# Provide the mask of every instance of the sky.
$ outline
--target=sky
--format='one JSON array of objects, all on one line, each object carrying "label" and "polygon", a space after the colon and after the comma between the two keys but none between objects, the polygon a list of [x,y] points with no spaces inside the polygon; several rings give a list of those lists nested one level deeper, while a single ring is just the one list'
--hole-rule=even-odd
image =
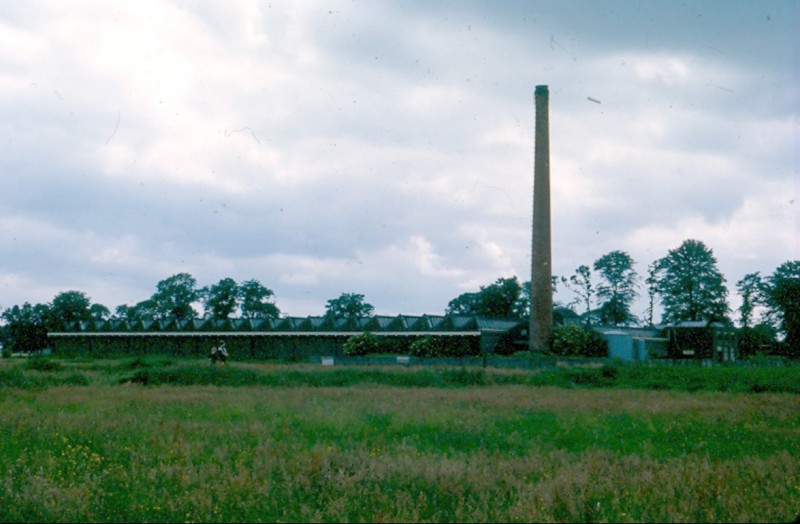
[{"label": "sky", "polygon": [[[5,0],[0,7],[0,307],[49,302],[60,292],[78,290],[112,310],[150,298],[160,280],[186,271],[203,287],[229,277],[239,282],[254,278],[273,291],[281,312],[290,316],[323,315],[326,302],[344,293],[362,293],[378,314],[443,314],[450,300],[502,278],[530,279],[535,85],[549,85],[553,273],[564,276],[614,250],[629,252],[639,273],[687,239],[698,239],[712,249],[728,285],[731,309],[739,306],[734,284],[748,273],[770,274],[783,262],[800,258],[800,5],[797,1],[378,1],[23,1]],[[641,316],[646,306],[644,286],[632,312]],[[566,304],[575,297],[560,287],[555,300]]]}]

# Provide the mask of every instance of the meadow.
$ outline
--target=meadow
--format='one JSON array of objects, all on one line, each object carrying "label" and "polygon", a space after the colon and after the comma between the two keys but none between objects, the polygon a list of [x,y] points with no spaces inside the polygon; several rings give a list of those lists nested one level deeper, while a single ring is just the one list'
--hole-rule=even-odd
[{"label": "meadow", "polygon": [[205,362],[154,357],[116,360],[3,359],[0,368],[0,521],[77,521],[98,522],[361,521],[756,522],[793,521],[800,512],[800,397],[795,390],[799,368],[749,369],[655,369],[620,366],[541,372],[491,370],[396,368],[328,368],[306,365],[235,363],[221,369]]}]

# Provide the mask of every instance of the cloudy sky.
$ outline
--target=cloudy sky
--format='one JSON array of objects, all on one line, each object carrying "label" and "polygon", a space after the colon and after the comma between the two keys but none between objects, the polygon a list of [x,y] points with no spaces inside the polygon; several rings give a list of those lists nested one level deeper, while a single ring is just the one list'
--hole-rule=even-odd
[{"label": "cloudy sky", "polygon": [[[615,249],[629,252],[642,275],[649,264],[690,237],[712,248],[731,291],[731,307],[739,306],[734,284],[748,272],[772,273],[783,261],[800,258],[800,37],[800,3],[793,1],[590,2],[354,1],[169,1],[159,0],[42,2],[25,0],[0,2],[0,305],[49,302],[60,291],[79,290],[111,309],[149,298],[159,281],[181,271],[191,273],[202,287],[229,276],[240,282],[254,277],[276,292],[276,303],[286,315],[323,314],[326,301],[344,292],[362,293],[380,314],[442,314],[450,299],[506,276],[529,280],[535,85],[549,85],[554,274],[565,275]],[[555,299],[567,303],[572,296],[562,289]]]}]

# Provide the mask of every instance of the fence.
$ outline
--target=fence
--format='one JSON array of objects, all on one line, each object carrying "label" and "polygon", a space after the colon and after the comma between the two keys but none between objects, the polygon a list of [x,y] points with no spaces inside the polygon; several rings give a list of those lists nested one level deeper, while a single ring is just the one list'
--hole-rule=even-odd
[{"label": "fence", "polygon": [[483,357],[442,358],[389,355],[369,355],[365,356],[310,356],[309,363],[330,366],[434,366],[457,367],[487,367],[499,369],[520,369],[524,370],[545,369],[560,367],[596,367],[614,363],[630,366],[653,367],[778,367],[800,365],[800,361],[780,358],[739,360],[738,361],[721,363],[711,359],[700,360],[688,359],[657,359],[635,362],[622,362],[611,359],[594,358],[568,359],[561,360],[489,356]]}]

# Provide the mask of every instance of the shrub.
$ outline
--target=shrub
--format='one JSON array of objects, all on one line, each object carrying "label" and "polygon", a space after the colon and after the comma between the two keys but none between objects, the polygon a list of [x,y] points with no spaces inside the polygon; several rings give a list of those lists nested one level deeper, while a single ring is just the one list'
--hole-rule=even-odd
[{"label": "shrub", "polygon": [[455,337],[451,338],[425,336],[412,342],[409,348],[409,352],[412,356],[419,357],[458,357],[473,356],[477,353],[476,348],[471,345],[469,340]]},{"label": "shrub", "polygon": [[597,332],[590,328],[584,327],[577,325],[556,326],[553,330],[550,341],[550,350],[553,354],[561,356],[606,357],[608,353],[607,343],[603,337]]},{"label": "shrub", "polygon": [[429,357],[438,356],[441,352],[441,345],[439,341],[429,336],[420,338],[411,343],[409,351],[412,356],[419,357]]},{"label": "shrub", "polygon": [[343,346],[344,354],[348,356],[360,356],[379,352],[381,347],[380,342],[376,336],[368,332],[366,332],[361,334],[350,337]]},{"label": "shrub", "polygon": [[36,356],[31,358],[27,361],[25,366],[27,369],[44,372],[60,371],[64,369],[64,365],[60,362],[43,357]]},{"label": "shrub", "polygon": [[380,345],[379,352],[386,354],[394,354],[405,355],[409,353],[410,342],[407,337],[394,337],[386,336],[384,337],[377,337]]}]

